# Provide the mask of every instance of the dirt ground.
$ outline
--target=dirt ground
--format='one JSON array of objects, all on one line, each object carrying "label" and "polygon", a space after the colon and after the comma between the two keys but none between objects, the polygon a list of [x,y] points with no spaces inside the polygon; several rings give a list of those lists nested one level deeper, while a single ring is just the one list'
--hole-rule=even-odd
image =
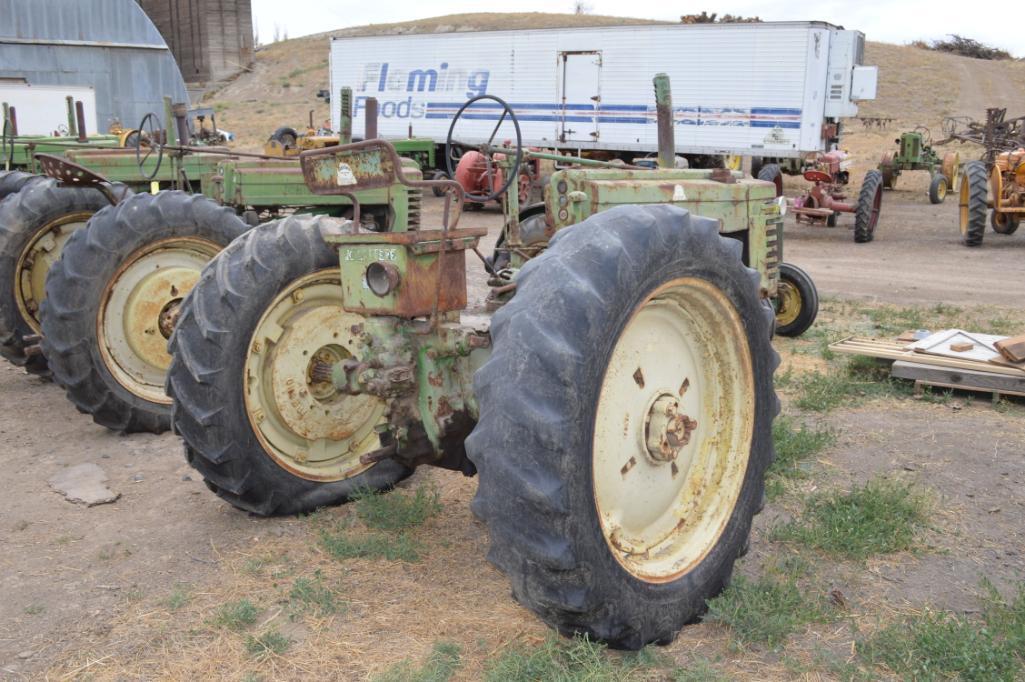
[{"label": "dirt ground", "polygon": [[[547,628],[511,600],[506,579],[486,562],[487,530],[468,513],[476,480],[437,470],[418,471],[407,486],[435,485],[441,493],[444,511],[420,532],[426,549],[421,563],[331,559],[316,547],[316,521],[295,518],[261,519],[236,511],[210,493],[186,463],[175,435],[115,437],[76,412],[56,386],[0,365],[0,453],[5,471],[0,520],[0,679],[241,679],[248,673],[268,679],[324,679],[367,679],[407,657],[422,658],[439,638],[463,642],[465,663],[457,679],[478,679],[487,661],[511,643],[543,641]],[[851,621],[812,629],[788,646],[788,656],[809,659],[822,649],[848,656],[857,627],[929,605],[958,612],[976,611],[979,580],[987,576],[1003,589],[1025,579],[1025,409],[995,410],[987,397],[969,400],[961,393],[947,404],[907,399],[865,403],[807,419],[836,429],[839,441],[816,459],[806,490],[863,482],[876,473],[893,473],[927,487],[936,500],[927,550],[859,564],[822,562],[820,575],[848,597]],[[988,233],[983,248],[969,250],[958,243],[955,200],[933,207],[919,190],[888,192],[875,243],[854,245],[846,215],[835,229],[786,226],[786,258],[810,272],[827,301],[856,298],[859,304],[994,306],[992,314],[1020,319],[1025,292],[1025,235],[1005,237]],[[345,613],[322,618],[286,618],[281,630],[293,641],[287,653],[261,662],[246,656],[240,637],[210,629],[209,618],[219,604],[247,595],[261,604],[261,623],[282,619],[282,592],[293,578],[315,573],[338,587],[346,602]],[[722,670],[741,679],[782,679],[790,676],[786,657],[736,649],[721,626],[690,625],[664,653],[681,665],[718,656]],[[91,508],[67,502],[46,483],[63,468],[90,461],[102,467],[120,500]],[[759,517],[750,555],[741,562],[739,571],[754,575],[766,561],[786,550],[767,538],[767,529],[791,511],[785,498]],[[494,238],[501,223],[497,210],[466,214],[463,226],[487,224]],[[471,261],[471,307],[483,299],[484,271]],[[800,361],[802,342],[780,340],[786,366]],[[342,507],[326,514],[340,518],[352,512]],[[432,198],[426,219],[438,215]]]}]

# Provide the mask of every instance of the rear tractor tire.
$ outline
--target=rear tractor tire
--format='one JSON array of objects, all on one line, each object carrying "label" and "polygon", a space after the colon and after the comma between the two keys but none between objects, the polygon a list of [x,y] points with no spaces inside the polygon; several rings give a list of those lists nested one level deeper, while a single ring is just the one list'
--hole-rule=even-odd
[{"label": "rear tractor tire", "polygon": [[948,192],[948,179],[941,173],[937,172],[931,179],[929,190],[929,199],[932,204],[939,204],[943,202]]},{"label": "rear tractor tire", "polygon": [[44,176],[36,175],[19,171],[0,171],[0,201],[10,195],[20,191],[24,186],[33,181],[44,179]]},{"label": "rear tractor tire", "polygon": [[817,290],[810,276],[800,268],[788,263],[781,263],[780,268],[780,279],[777,297],[776,324],[775,333],[785,337],[797,337],[804,333],[816,320],[819,304]]},{"label": "rear tractor tire", "polygon": [[383,446],[375,429],[384,419],[384,403],[374,396],[340,394],[329,381],[314,381],[313,367],[319,360],[329,365],[357,354],[362,317],[343,311],[337,252],[324,241],[322,233],[338,224],[328,218],[300,214],[261,225],[237,240],[209,263],[187,301],[169,345],[172,357],[166,389],[173,400],[173,425],[185,441],[187,458],[215,493],[236,507],[261,515],[294,514],[345,502],[359,490],[389,488],[411,472],[391,459],[370,465],[360,464],[360,455]]},{"label": "rear tractor tire", "polygon": [[964,173],[959,192],[959,224],[962,241],[966,246],[972,247],[979,246],[983,243],[988,209],[987,197],[989,186],[989,179],[985,164],[980,161],[972,161],[965,164]]},{"label": "rear tractor tire", "polygon": [[652,642],[667,643],[728,584],[735,561],[745,550],[753,517],[761,505],[765,472],[774,457],[771,428],[778,406],[771,379],[779,360],[770,344],[773,310],[759,297],[759,276],[742,264],[740,242],[719,236],[717,221],[692,216],[678,207],[653,205],[614,208],[557,233],[548,249],[521,269],[516,294],[492,320],[493,354],[473,378],[481,414],[465,446],[481,477],[472,509],[490,528],[489,560],[510,577],[514,597],[564,635],[585,634],[617,648],[638,649]]},{"label": "rear tractor tire", "polygon": [[15,172],[0,179],[0,185],[13,190],[0,205],[0,355],[30,373],[42,376],[49,376],[48,365],[43,355],[30,348],[27,338],[41,333],[40,309],[45,296],[45,284],[48,273],[59,261],[62,250],[73,233],[82,229],[94,213],[111,204],[101,192],[91,188],[63,187],[54,179]]},{"label": "rear tractor tire", "polygon": [[56,381],[79,411],[90,415],[97,424],[118,432],[162,432],[169,429],[171,406],[163,388],[170,359],[166,348],[183,300],[194,285],[204,264],[248,228],[232,211],[203,196],[168,190],[154,195],[140,193],[95,214],[84,230],[77,231],[65,245],[61,261],[52,268],[46,282],[46,298],[42,310],[43,349]]},{"label": "rear tractor tire", "polygon": [[779,197],[783,195],[783,180],[781,168],[778,164],[765,164],[760,168],[756,177],[760,180],[774,183],[776,187],[776,196]]},{"label": "rear tractor tire", "polygon": [[869,170],[863,181],[856,206],[854,236],[854,240],[857,244],[873,241],[881,210],[883,177],[879,170]]}]

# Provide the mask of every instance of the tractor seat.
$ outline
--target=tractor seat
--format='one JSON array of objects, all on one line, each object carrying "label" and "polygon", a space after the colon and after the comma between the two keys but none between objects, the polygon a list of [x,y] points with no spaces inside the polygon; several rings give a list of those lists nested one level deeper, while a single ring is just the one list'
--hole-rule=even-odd
[{"label": "tractor seat", "polygon": [[805,171],[803,175],[804,179],[810,182],[815,182],[828,183],[832,182],[832,176],[824,171],[814,169]]}]

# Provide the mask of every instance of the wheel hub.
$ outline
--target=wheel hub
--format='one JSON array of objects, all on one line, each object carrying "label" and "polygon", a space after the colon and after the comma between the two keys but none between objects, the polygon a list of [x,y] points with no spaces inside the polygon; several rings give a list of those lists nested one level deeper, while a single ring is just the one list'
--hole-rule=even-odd
[{"label": "wheel hub", "polygon": [[345,311],[342,305],[338,269],[321,271],[294,282],[268,307],[253,334],[246,360],[245,403],[254,431],[268,455],[285,469],[306,479],[327,481],[347,478],[366,469],[359,461],[359,455],[381,446],[375,428],[384,421],[385,404],[374,395],[353,395],[339,391],[330,379],[333,366],[358,355],[362,343],[359,331],[364,318]]},{"label": "wheel hub", "polygon": [[679,400],[671,394],[663,393],[653,402],[646,419],[646,442],[648,455],[657,462],[669,462],[677,459],[681,451],[690,441],[692,432],[697,428],[697,421],[680,412]]},{"label": "wheel hub", "polygon": [[118,382],[132,393],[152,402],[166,404],[170,402],[164,391],[164,379],[171,360],[167,347],[167,341],[174,329],[183,299],[199,280],[201,270],[220,250],[220,246],[207,240],[195,238],[172,238],[148,245],[129,256],[111,279],[101,300],[97,321],[101,355],[107,368]]},{"label": "wheel hub", "polygon": [[595,417],[591,466],[594,498],[600,525],[613,557],[632,575],[649,582],[671,581],[696,564],[716,541],[731,516],[744,479],[753,431],[753,371],[743,325],[734,307],[722,292],[701,279],[683,278],[664,285],[637,308],[616,341],[602,380]]},{"label": "wheel hub", "polygon": [[38,319],[39,307],[45,293],[45,281],[50,268],[57,261],[66,242],[75,231],[85,226],[92,212],[78,212],[59,218],[40,229],[36,237],[25,249],[16,268],[16,277],[15,298],[22,317],[38,334],[41,330]]}]

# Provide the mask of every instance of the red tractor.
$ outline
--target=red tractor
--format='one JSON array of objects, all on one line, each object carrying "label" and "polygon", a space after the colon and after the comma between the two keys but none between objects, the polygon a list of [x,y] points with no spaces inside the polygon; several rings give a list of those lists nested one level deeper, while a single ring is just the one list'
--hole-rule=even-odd
[{"label": "red tractor", "polygon": [[[448,159],[450,168],[444,175],[458,181],[466,195],[465,207],[469,210],[478,210],[486,204],[488,195],[504,194],[506,180],[501,164],[494,163],[503,159],[505,155],[499,154],[489,157],[476,150],[468,150],[461,154],[453,169]],[[529,206],[534,196],[538,196],[543,185],[543,175],[554,172],[554,165],[545,173],[542,168],[543,161],[535,159],[524,161],[521,165],[516,183],[520,206]]]},{"label": "red tractor", "polygon": [[[813,186],[802,195],[789,201],[790,209],[798,223],[835,227],[838,215],[842,213],[855,213],[854,242],[861,243],[872,241],[881,209],[883,183],[882,174],[877,170],[869,170],[863,180],[856,204],[849,203],[846,188],[849,181],[849,162],[847,153],[840,150],[834,150],[819,155],[814,163],[805,169],[803,176]],[[772,164],[761,167],[758,179],[776,182],[778,195],[782,195],[782,176],[778,166]]]}]

